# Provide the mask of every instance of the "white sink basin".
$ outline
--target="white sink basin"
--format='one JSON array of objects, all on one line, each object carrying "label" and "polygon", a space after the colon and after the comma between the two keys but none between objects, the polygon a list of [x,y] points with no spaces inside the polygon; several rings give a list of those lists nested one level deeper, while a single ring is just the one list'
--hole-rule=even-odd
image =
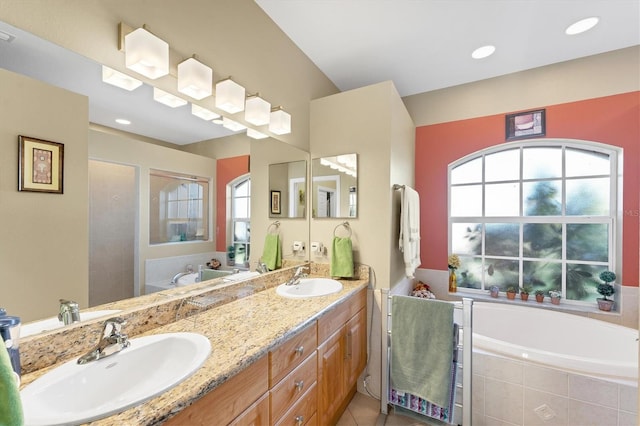
[{"label": "white sink basin", "polygon": [[187,274],[180,277],[176,282],[177,286],[185,286],[193,284],[197,282],[198,282],[199,273],[195,272],[193,273]]},{"label": "white sink basin", "polygon": [[25,387],[21,392],[25,421],[25,425],[64,425],[85,423],[117,413],[152,398],[177,385],[196,371],[208,357],[211,349],[210,342],[206,337],[195,333],[169,333],[130,339],[131,345],[120,352],[105,358],[82,365],[77,364],[76,358],[52,370]]},{"label": "white sink basin", "polygon": [[339,281],[327,278],[302,278],[298,285],[294,285],[288,286],[284,284],[279,285],[276,289],[276,293],[281,296],[289,298],[306,298],[323,296],[339,292],[343,287]]},{"label": "white sink basin", "polygon": [[[25,337],[47,331],[64,327],[64,322],[59,321],[57,317],[51,317],[46,319],[45,319],[23,324],[20,331],[20,336]],[[97,310],[99,311],[85,312],[81,312],[80,315],[81,322],[108,316],[112,316],[122,311],[120,310]]]}]

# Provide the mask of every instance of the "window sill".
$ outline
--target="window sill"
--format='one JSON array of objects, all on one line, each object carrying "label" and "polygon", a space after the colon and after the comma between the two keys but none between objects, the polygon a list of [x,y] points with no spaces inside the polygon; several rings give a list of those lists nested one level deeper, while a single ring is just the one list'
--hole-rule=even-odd
[{"label": "window sill", "polygon": [[[461,297],[470,298],[476,301],[489,302],[493,303],[514,304],[520,306],[524,306],[533,308],[554,310],[590,314],[599,314],[617,316],[621,315],[619,311],[610,311],[610,312],[599,310],[595,301],[594,306],[580,305],[568,303],[563,303],[562,300],[558,306],[551,303],[549,297],[545,296],[544,302],[540,303],[536,301],[534,295],[530,294],[528,301],[522,301],[518,295],[513,301],[509,299],[502,293],[496,298],[483,294],[472,292],[459,291],[455,293],[448,293],[449,297]],[[616,309],[620,301],[616,301]]]}]

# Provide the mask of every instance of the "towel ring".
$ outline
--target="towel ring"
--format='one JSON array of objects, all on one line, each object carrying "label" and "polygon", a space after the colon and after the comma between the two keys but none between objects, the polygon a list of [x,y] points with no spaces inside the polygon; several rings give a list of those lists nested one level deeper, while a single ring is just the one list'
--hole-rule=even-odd
[{"label": "towel ring", "polygon": [[277,234],[278,228],[279,230],[280,222],[278,221],[274,221],[272,224],[271,223],[267,229],[267,233],[268,235],[271,231],[272,227],[275,227],[275,231]]},{"label": "towel ring", "polygon": [[349,233],[348,237],[351,237],[352,233],[352,231],[348,222],[343,222],[335,227],[334,230],[334,237],[338,236],[336,234],[336,233],[339,227],[341,227],[341,226],[347,229]]}]

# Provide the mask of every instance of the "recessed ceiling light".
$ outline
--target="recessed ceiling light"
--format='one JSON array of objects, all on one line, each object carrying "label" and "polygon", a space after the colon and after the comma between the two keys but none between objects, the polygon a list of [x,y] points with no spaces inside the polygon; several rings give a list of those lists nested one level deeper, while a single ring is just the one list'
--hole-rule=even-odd
[{"label": "recessed ceiling light", "polygon": [[3,31],[0,31],[0,40],[7,42],[12,42],[15,38],[16,37],[11,34],[7,33]]},{"label": "recessed ceiling light", "polygon": [[485,58],[493,54],[496,50],[495,46],[491,45],[486,45],[481,47],[480,47],[473,51],[471,55],[473,59],[480,59]]},{"label": "recessed ceiling light", "polygon": [[599,17],[589,17],[576,22],[571,25],[565,30],[565,34],[570,35],[574,35],[582,33],[589,30],[595,26],[599,21]]},{"label": "recessed ceiling light", "polygon": [[118,123],[124,125],[128,125],[132,122],[126,119],[119,118],[115,120]]}]

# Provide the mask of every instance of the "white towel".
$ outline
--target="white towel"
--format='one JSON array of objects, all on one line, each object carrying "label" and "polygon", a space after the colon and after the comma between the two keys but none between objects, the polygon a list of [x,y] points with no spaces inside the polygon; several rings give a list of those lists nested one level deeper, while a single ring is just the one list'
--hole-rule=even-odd
[{"label": "white towel", "polygon": [[402,191],[401,216],[400,227],[399,248],[403,253],[403,257],[405,265],[405,273],[407,277],[413,278],[415,270],[421,264],[420,253],[420,205],[419,194],[413,189],[405,185]]}]

